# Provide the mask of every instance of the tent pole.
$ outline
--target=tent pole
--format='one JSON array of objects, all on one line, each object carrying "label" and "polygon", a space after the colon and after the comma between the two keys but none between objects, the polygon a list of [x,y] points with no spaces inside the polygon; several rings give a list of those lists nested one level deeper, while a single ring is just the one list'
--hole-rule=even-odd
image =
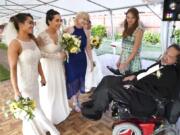
[{"label": "tent pole", "polygon": [[114,33],[114,28],[113,21],[113,17],[112,10],[108,11],[110,12],[110,16],[111,24],[111,39],[114,40],[115,40]]}]

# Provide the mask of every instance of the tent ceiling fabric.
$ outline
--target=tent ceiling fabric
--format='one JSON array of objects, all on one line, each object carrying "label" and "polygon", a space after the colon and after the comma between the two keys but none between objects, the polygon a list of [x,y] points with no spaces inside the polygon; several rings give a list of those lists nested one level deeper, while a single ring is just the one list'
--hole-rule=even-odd
[{"label": "tent ceiling fabric", "polygon": [[128,7],[133,6],[139,6],[147,4],[147,2],[154,3],[154,2],[158,3],[164,1],[162,0],[115,0],[97,0],[99,1],[93,0],[0,0],[0,23],[2,20],[4,21],[14,14],[21,12],[27,12],[31,13],[34,17],[35,19],[44,17],[47,10],[52,9],[54,9],[60,12],[62,16],[72,15],[79,11],[95,12],[99,12],[109,10],[114,10]]}]

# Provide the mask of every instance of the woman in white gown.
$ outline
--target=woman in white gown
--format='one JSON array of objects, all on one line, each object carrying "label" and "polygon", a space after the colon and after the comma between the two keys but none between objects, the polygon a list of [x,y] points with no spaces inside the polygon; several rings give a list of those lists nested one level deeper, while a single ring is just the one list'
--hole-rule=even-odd
[{"label": "woman in white gown", "polygon": [[[85,80],[85,92],[89,92],[90,91],[92,87],[97,87],[97,86],[101,80],[102,80],[103,76],[100,63],[98,57],[93,49],[92,50],[92,57],[95,65],[94,66],[93,71],[91,71],[91,64],[89,59],[87,56],[87,66]],[[89,36],[90,38],[91,34],[91,21],[89,20],[84,27],[87,31],[87,33]]]},{"label": "woman in white gown", "polygon": [[[61,47],[59,43],[59,38],[58,31],[60,27],[61,23],[61,19],[60,15],[57,11],[51,9],[51,10],[47,11],[46,18],[46,23],[48,27],[45,31],[41,32],[38,37],[38,41],[40,46],[40,49],[43,54],[45,53],[45,58],[41,59],[42,69],[43,69],[47,84],[46,85],[46,86],[40,88],[40,103],[43,110],[47,118],[54,124],[58,124],[63,121],[69,116],[70,112],[70,108],[68,103],[66,87],[65,78],[65,74],[63,62],[66,54],[61,50]],[[46,57],[46,54],[48,54],[48,57]]]},{"label": "woman in white gown", "polygon": [[[20,97],[18,96],[27,97],[36,101],[36,108],[34,112],[35,117],[31,120],[23,120],[23,134],[26,135],[46,135],[46,132],[49,131],[51,135],[60,135],[59,131],[55,128],[51,122],[46,118],[40,107],[39,100],[39,88],[38,79],[39,73],[41,76],[41,81],[44,85],[45,84],[45,80],[43,74],[40,63],[40,58],[41,56],[40,51],[37,46],[30,34],[32,34],[33,28],[33,18],[30,14],[24,13],[20,13],[11,18],[11,22],[13,22],[8,24],[8,25],[17,30],[17,37],[11,41],[11,42],[8,48],[8,57],[10,66],[11,80],[14,92],[15,92],[15,98]],[[13,29],[11,29],[10,33],[11,31],[12,33]]]}]

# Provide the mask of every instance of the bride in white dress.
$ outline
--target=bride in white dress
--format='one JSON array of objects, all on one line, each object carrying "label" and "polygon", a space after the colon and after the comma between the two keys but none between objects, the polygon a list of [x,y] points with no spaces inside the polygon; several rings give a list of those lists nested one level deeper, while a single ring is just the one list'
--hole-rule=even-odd
[{"label": "bride in white dress", "polygon": [[[58,42],[59,37],[58,32],[59,29],[61,24],[61,19],[60,15],[57,11],[53,10],[48,10],[46,16],[46,22],[48,26],[48,28],[44,31],[40,33],[38,37],[38,41],[40,45],[40,49],[42,53],[46,52],[45,56],[46,58],[41,59],[42,69],[43,69],[47,84],[46,85],[46,86],[40,88],[40,103],[43,110],[47,118],[54,124],[58,124],[63,121],[69,116],[70,112],[70,108],[68,103],[66,87],[64,66],[63,62],[65,58],[65,54],[61,49],[61,47]],[[48,54],[48,57],[46,57],[46,54]]]},{"label": "bride in white dress", "polygon": [[40,64],[40,58],[41,56],[40,51],[37,46],[33,39],[28,35],[32,34],[33,28],[33,19],[31,15],[26,13],[20,13],[11,18],[11,23],[8,24],[9,27],[12,28],[10,32],[11,32],[15,29],[15,27],[18,32],[16,38],[12,40],[8,48],[8,56],[10,67],[11,76],[11,80],[14,92],[15,92],[15,98],[20,97],[18,96],[28,97],[31,99],[35,100],[36,104],[36,108],[34,112],[35,117],[31,120],[23,120],[23,134],[26,135],[46,135],[46,132],[49,131],[51,135],[60,135],[59,131],[55,128],[51,122],[46,118],[40,107],[39,100],[39,88],[38,79],[39,73],[41,76],[41,81],[44,85],[45,84],[45,80],[43,74]]}]

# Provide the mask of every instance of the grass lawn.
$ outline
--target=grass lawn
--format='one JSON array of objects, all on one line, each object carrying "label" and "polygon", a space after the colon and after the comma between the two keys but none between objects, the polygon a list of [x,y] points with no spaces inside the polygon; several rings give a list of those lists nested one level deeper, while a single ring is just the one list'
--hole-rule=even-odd
[{"label": "grass lawn", "polygon": [[10,79],[10,75],[9,71],[0,64],[0,82],[3,81]]},{"label": "grass lawn", "polygon": [[7,45],[1,42],[0,43],[0,49],[8,50],[7,49]]}]

